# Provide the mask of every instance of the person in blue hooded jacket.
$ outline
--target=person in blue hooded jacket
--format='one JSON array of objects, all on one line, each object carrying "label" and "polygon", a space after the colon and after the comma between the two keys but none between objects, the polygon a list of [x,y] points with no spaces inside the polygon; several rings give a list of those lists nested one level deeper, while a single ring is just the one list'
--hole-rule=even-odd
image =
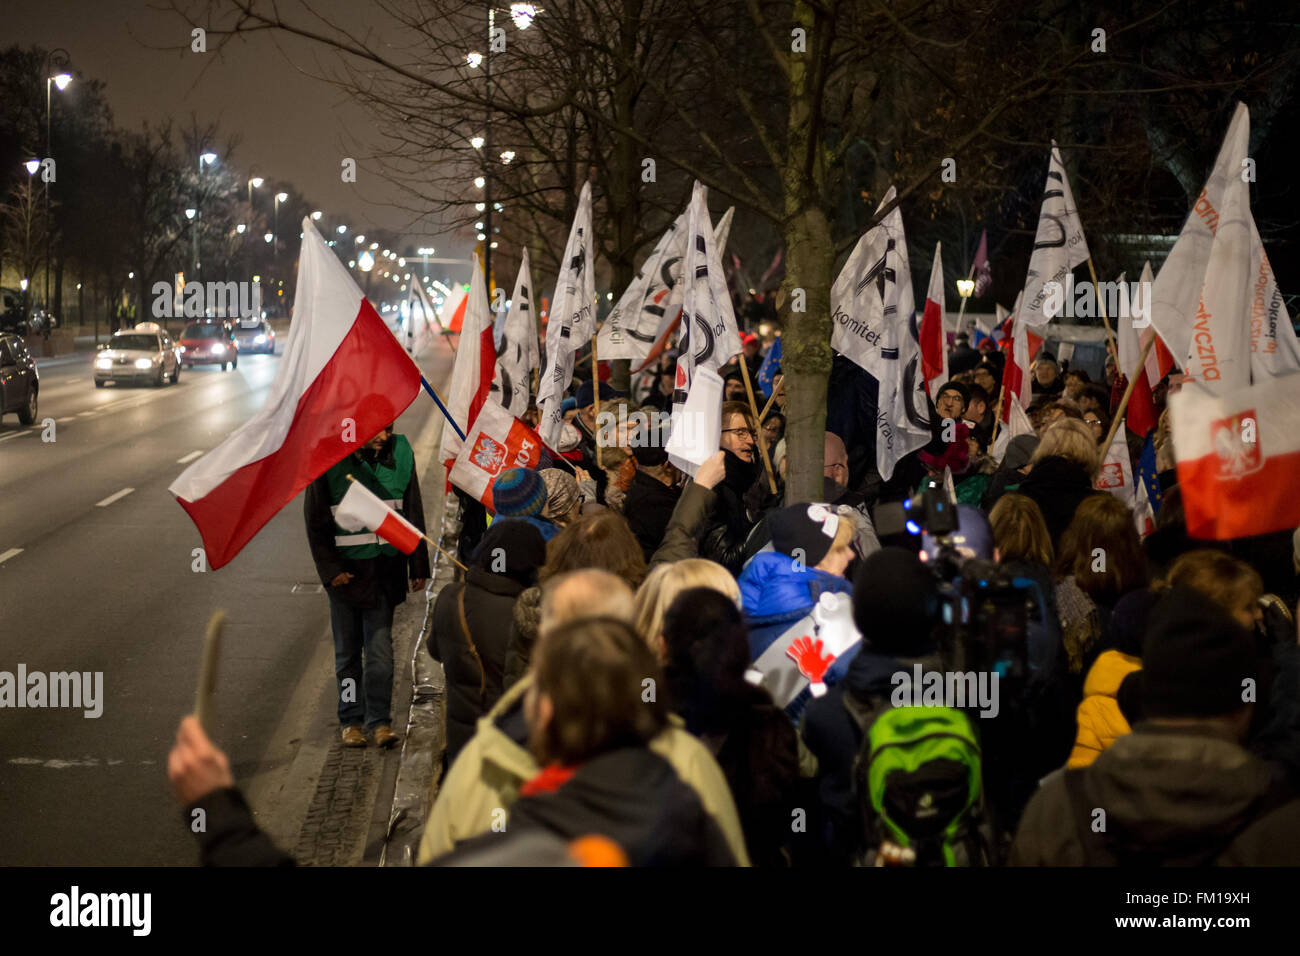
[{"label": "person in blue hooded jacket", "polygon": [[[842,576],[855,556],[851,545],[856,531],[853,523],[822,504],[795,504],[768,517],[773,551],[760,551],[747,563],[738,579],[748,626],[751,662],[771,678],[769,660],[787,668],[796,666],[809,681],[789,700],[769,686],[777,703],[796,723],[813,692],[813,685],[833,686],[846,672],[859,643],[835,656],[826,649],[810,667],[794,653],[782,652],[774,645],[785,636],[785,646],[802,636],[790,633],[799,622],[810,615],[824,595],[852,595],[852,584]],[[816,634],[810,629],[808,636],[816,643]],[[783,678],[778,682],[790,686]]]}]

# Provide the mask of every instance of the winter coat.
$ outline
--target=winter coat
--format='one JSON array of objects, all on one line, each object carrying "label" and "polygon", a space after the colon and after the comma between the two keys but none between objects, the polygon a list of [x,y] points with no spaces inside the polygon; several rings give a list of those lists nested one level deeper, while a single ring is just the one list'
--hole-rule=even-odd
[{"label": "winter coat", "polygon": [[[446,762],[450,764],[473,734],[477,720],[491,708],[503,693],[507,647],[516,599],[524,589],[522,582],[472,566],[464,583],[452,583],[442,589],[434,604],[431,630],[427,646],[431,657],[443,664],[446,677]],[[469,635],[461,622],[462,594],[465,620]]]},{"label": "winter coat", "polygon": [[541,588],[534,586],[521,592],[515,602],[512,612],[503,678],[503,688],[508,689],[518,682],[528,670],[531,663],[531,654],[537,638],[540,622]]},{"label": "winter coat", "polygon": [[183,821],[187,829],[192,828],[195,810],[203,810],[204,827],[195,833],[200,847],[200,865],[208,867],[268,867],[297,865],[295,860],[278,848],[267,834],[259,828],[241,791],[233,786],[212,791],[185,809]]},{"label": "winter coat", "polygon": [[1048,456],[1037,462],[1019,485],[1018,492],[1034,500],[1041,510],[1055,549],[1059,550],[1061,536],[1069,525],[1080,503],[1090,495],[1107,493],[1093,490],[1091,479],[1083,465],[1058,456]]},{"label": "winter coat", "polygon": [[716,492],[690,481],[683,488],[664,532],[661,542],[650,558],[650,564],[671,562],[700,556],[699,540],[716,499]]},{"label": "winter coat", "polygon": [[665,485],[657,479],[639,470],[633,476],[627,491],[623,506],[623,514],[630,528],[640,544],[647,562],[662,543],[667,526],[682,492],[678,489]]},{"label": "winter coat", "polygon": [[1120,737],[1129,733],[1131,729],[1119,706],[1118,697],[1120,686],[1126,676],[1141,670],[1141,659],[1110,649],[1100,655],[1088,673],[1083,686],[1084,699],[1077,709],[1077,738],[1066,767],[1075,768],[1088,766]]},{"label": "winter coat", "polygon": [[[1237,840],[1252,823],[1279,804],[1270,767],[1207,725],[1170,727],[1141,722],[1084,769],[1051,774],[1027,805],[1011,850],[1010,865],[1035,866],[1113,865],[1117,859],[1132,865],[1194,866],[1229,860],[1247,864],[1255,862]],[[1106,815],[1105,833],[1095,833],[1088,822],[1093,818],[1093,808],[1104,808]],[[1287,850],[1292,864],[1300,861],[1300,845],[1293,838]],[[1081,788],[1078,797],[1071,797],[1071,785]],[[1079,774],[1068,782],[1065,774]]]},{"label": "winter coat", "polygon": [[[851,594],[853,585],[845,578],[797,563],[791,556],[772,551],[757,553],[745,567],[738,580],[749,634],[751,662],[758,660],[773,642],[797,622],[811,613],[823,593]],[[829,688],[842,679],[861,645],[857,644],[838,657],[826,672],[823,681]],[[811,696],[811,687],[805,687],[784,709],[791,720],[797,722]]]},{"label": "winter coat", "polygon": [[792,810],[799,805],[794,792],[800,776],[800,757],[797,734],[783,710],[774,705],[766,690],[744,684],[738,708],[729,714],[725,730],[718,734],[694,727],[688,717],[687,727],[710,748],[723,771],[735,799],[750,858],[756,866],[786,866],[782,851],[790,843]]},{"label": "winter coat", "polygon": [[[608,837],[623,850],[631,867],[733,866],[736,862],[715,819],[707,812],[694,790],[680,779],[670,762],[646,747],[628,747],[607,752],[578,767],[575,773],[557,787],[522,797],[511,806],[506,840],[520,839],[541,831],[571,841],[592,834]],[[434,862],[446,864],[502,842],[501,834],[488,831],[459,845],[448,857]]]},{"label": "winter coat", "polygon": [[[523,697],[533,682],[529,675],[508,689],[489,713],[479,720],[476,732],[442,780],[421,840],[418,861],[423,865],[454,848],[459,843],[489,831],[503,822],[498,811],[509,811],[518,799],[521,786],[541,771],[526,745],[527,729],[522,712]],[[692,788],[720,830],[737,864],[750,865],[734,800],[720,767],[703,744],[683,729],[681,719],[670,715],[670,725],[650,742],[649,749],[665,759],[683,782]]]},{"label": "winter coat", "polygon": [[919,659],[902,659],[872,651],[866,646],[854,656],[842,681],[823,696],[809,701],[799,730],[808,750],[817,758],[819,811],[817,816],[826,862],[848,866],[864,846],[863,809],[855,790],[854,767],[864,740],[864,729],[879,714],[892,707],[891,697],[896,687],[892,677],[898,673],[912,674],[914,665],[920,662],[923,671],[940,670],[938,656]]},{"label": "winter coat", "polygon": [[[373,608],[382,595],[393,608],[405,602],[409,580],[427,579],[431,576],[427,544],[421,540],[411,555],[378,556],[370,559],[352,560],[344,557],[335,545],[335,530],[328,474],[323,474],[307,487],[304,497],[304,512],[310,548],[319,578],[329,594],[357,607]],[[422,532],[425,528],[423,502],[419,487],[417,470],[413,470],[403,496],[402,515]],[[355,577],[345,585],[332,586],[330,582],[342,572],[351,572]]]}]

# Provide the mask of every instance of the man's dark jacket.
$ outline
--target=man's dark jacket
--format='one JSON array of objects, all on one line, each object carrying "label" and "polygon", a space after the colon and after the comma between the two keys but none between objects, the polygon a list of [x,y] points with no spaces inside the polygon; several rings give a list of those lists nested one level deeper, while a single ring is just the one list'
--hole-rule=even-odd
[{"label": "man's dark jacket", "polygon": [[[304,510],[310,547],[320,580],[330,594],[351,605],[367,608],[374,607],[382,593],[393,607],[403,603],[408,589],[408,580],[427,579],[431,575],[427,544],[422,540],[411,555],[379,556],[373,559],[351,560],[343,557],[334,544],[335,528],[331,507],[332,503],[327,475],[323,474],[309,485],[304,496]],[[423,506],[416,470],[413,470],[403,498],[402,515],[423,533],[425,529]],[[351,582],[335,587],[329,583],[341,572],[351,572],[354,576]],[[358,467],[366,467],[363,452],[352,453]],[[392,455],[387,447],[380,455]]]},{"label": "man's dark jacket", "polygon": [[665,485],[655,478],[639,470],[634,475],[626,493],[623,510],[624,516],[642,548],[647,562],[662,542],[668,524],[681,493],[680,489]]}]

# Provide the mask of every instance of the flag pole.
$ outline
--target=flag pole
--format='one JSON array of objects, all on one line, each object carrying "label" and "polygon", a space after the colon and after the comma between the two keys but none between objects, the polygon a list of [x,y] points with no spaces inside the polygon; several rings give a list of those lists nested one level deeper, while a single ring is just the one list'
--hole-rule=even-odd
[{"label": "flag pole", "polygon": [[[962,331],[964,317],[964,313],[969,296],[961,296],[962,301],[959,310],[959,317],[954,336],[960,334]],[[973,260],[966,280],[968,282],[972,281],[975,268]],[[944,348],[946,349],[947,345],[945,334]]]},{"label": "flag pole", "polygon": [[217,664],[225,618],[224,611],[217,610],[211,617],[206,632],[201,660],[200,675],[196,693],[195,714],[200,725],[207,733],[211,731],[212,702],[215,688]]},{"label": "flag pole", "polygon": [[1118,358],[1118,347],[1107,316],[1104,300],[1101,292],[1092,258],[1088,256],[1087,263],[1094,290],[1105,328],[1110,346]]},{"label": "flag pole", "polygon": [[[989,440],[988,448],[991,451],[996,440],[1001,418],[1001,412],[1003,405],[1005,393],[1006,380],[1005,368],[1004,368],[999,390],[999,396],[995,413],[995,420],[994,427]],[[1014,355],[1011,361],[1014,362]]]},{"label": "flag pole", "polygon": [[[777,488],[762,428],[762,418],[758,416],[758,411],[746,360],[742,349],[738,363],[741,369],[750,407],[756,417],[756,426],[758,443],[764,466],[768,476],[770,492],[776,494]],[[775,387],[772,394],[775,395]]]},{"label": "flag pole", "polygon": [[1123,419],[1128,404],[1136,383],[1138,374],[1145,374],[1145,365],[1147,357],[1157,337],[1153,334],[1148,339],[1142,350],[1135,370],[1129,378],[1127,386],[1118,405],[1105,440],[1101,447],[1108,450],[1120,423]]},{"label": "flag pole", "polygon": [[596,331],[593,330],[591,341],[591,356],[593,391],[595,417],[594,421],[596,428],[595,432],[596,460],[597,466],[603,469],[603,461],[599,422],[600,416],[599,377],[598,370],[597,347],[596,343],[597,337]]},{"label": "flag pole", "polygon": [[460,438],[463,443],[466,439],[465,434],[458,425],[447,409],[443,401],[431,383],[421,374],[421,383],[430,396],[431,396],[447,420]]}]

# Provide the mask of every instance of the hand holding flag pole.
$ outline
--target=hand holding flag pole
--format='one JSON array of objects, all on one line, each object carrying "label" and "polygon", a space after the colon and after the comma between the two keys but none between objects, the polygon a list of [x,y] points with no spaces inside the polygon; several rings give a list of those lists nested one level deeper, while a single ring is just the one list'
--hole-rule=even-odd
[{"label": "hand holding flag pole", "polygon": [[759,447],[762,459],[768,478],[771,493],[776,494],[777,488],[762,426],[762,419],[758,417],[758,411],[747,363],[743,351],[738,361],[742,374],[750,407],[756,417],[756,427]]}]

